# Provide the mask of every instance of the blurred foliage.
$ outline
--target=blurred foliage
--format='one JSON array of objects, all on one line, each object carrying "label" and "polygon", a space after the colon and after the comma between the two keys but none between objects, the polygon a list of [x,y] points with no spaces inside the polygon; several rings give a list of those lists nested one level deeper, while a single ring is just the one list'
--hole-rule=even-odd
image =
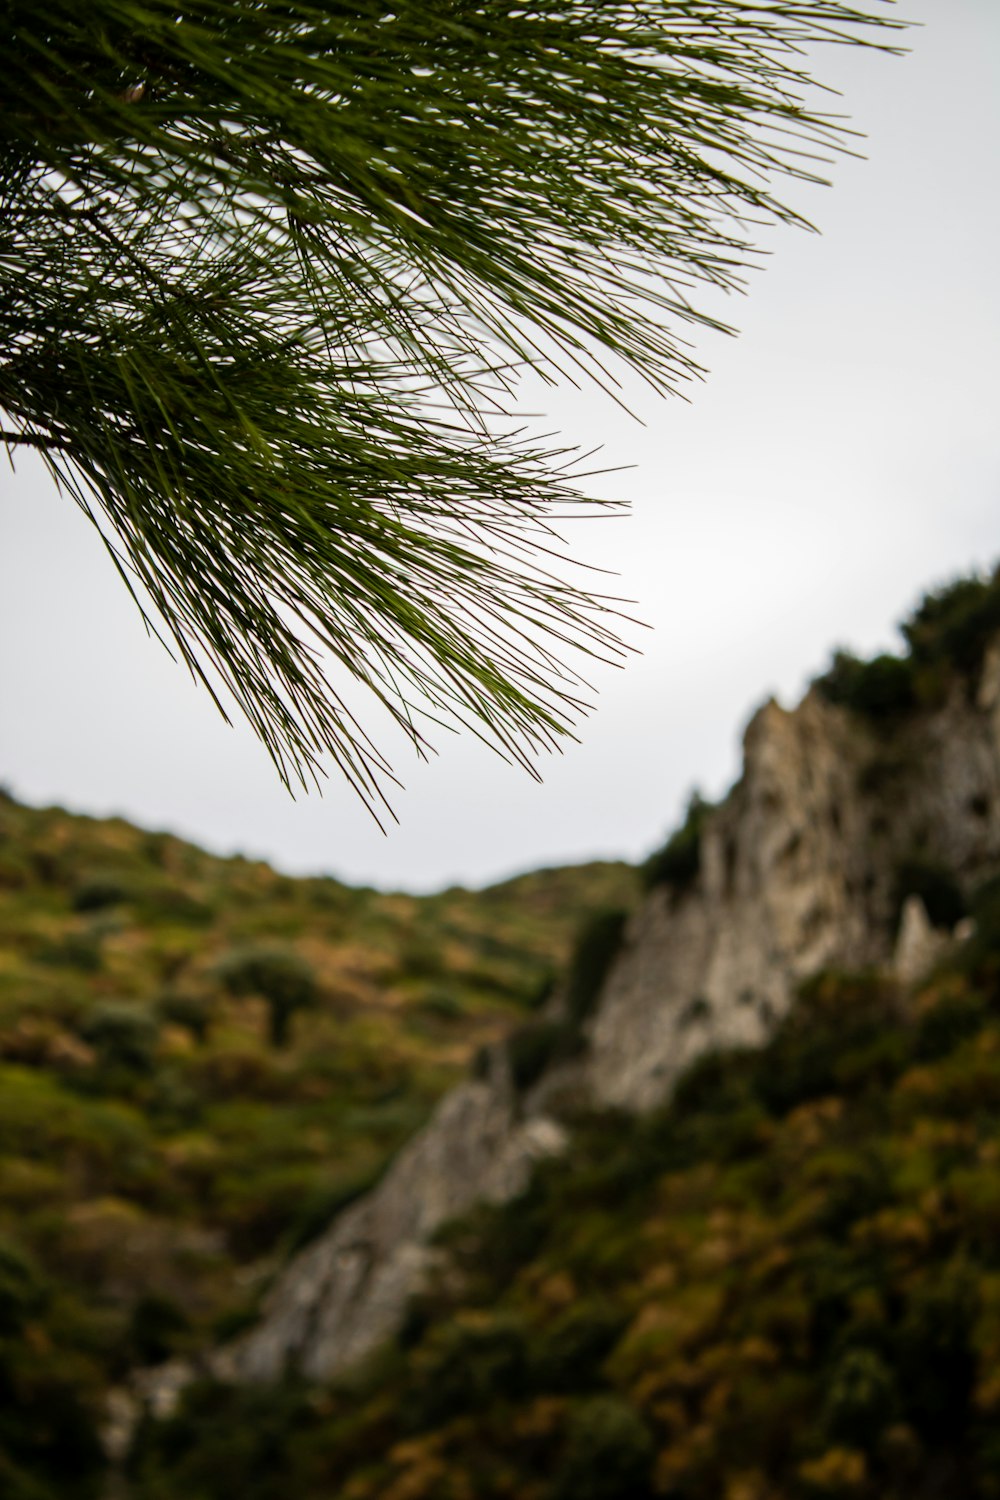
[{"label": "blurred foliage", "polygon": [[623,908],[595,913],[581,928],[575,941],[568,968],[566,984],[566,1007],[570,1019],[579,1026],[591,1014],[612,964],[623,945],[628,914]]},{"label": "blurred foliage", "polygon": [[313,1007],[317,999],[317,986],[312,967],[296,952],[271,945],[252,945],[226,954],[217,965],[216,972],[227,993],[241,997],[257,995],[266,1000],[269,1016],[269,1038],[273,1047],[284,1047],[289,1043],[291,1021],[295,1012]]},{"label": "blurred foliage", "polygon": [[[424,1122],[440,1093],[462,1077],[478,1048],[493,1045],[527,1019],[540,991],[565,964],[582,917],[631,900],[635,876],[625,865],[603,864],[534,873],[478,893],[458,888],[427,897],[353,889],[330,878],[290,879],[255,861],[214,858],[172,836],[21,805],[0,793],[0,1494],[13,1500],[91,1500],[105,1485],[97,1436],[105,1390],[134,1367],[196,1350],[246,1327],[281,1260],[319,1233],[339,1210],[374,1183],[397,1148]],[[269,1475],[287,1413],[313,1410],[304,1395],[274,1409],[271,1395],[238,1463],[220,1433],[235,1490],[248,1496],[289,1492]]]},{"label": "blurred foliage", "polygon": [[670,836],[665,845],[646,860],[640,872],[644,889],[648,890],[661,885],[670,887],[676,891],[684,891],[693,884],[700,870],[702,828],[713,806],[696,791],[690,797],[684,824]]},{"label": "blurred foliage", "polygon": [[[670,1106],[638,1119],[608,1112],[576,1119],[573,1150],[539,1165],[525,1194],[506,1207],[482,1205],[439,1235],[449,1263],[415,1303],[399,1340],[352,1378],[308,1393],[290,1384],[272,1390],[269,1457],[247,1419],[261,1392],[192,1391],[176,1420],[147,1431],[132,1475],[137,1500],[165,1500],[181,1492],[216,1500],[246,1473],[249,1494],[309,1500],[502,1500],[823,1500],[997,1500],[1000,1490],[1000,945],[1000,922],[981,927],[916,993],[903,993],[878,973],[825,972],[809,981],[767,1047],[707,1055],[686,1073]],[[972,896],[973,911],[998,911],[995,882]]]},{"label": "blurred foliage", "polygon": [[951,929],[968,914],[968,905],[961,889],[950,870],[921,856],[914,856],[902,862],[897,872],[896,894],[898,910],[909,895],[917,895],[921,900],[933,926]]},{"label": "blurred foliage", "polygon": [[975,576],[959,579],[926,595],[911,616],[899,627],[908,651],[901,657],[884,652],[866,661],[845,650],[836,651],[830,668],[813,685],[829,701],[847,707],[860,716],[883,727],[895,724],[920,707],[932,707],[944,700],[955,681],[971,682],[982,669],[986,649],[1000,627],[1000,568],[988,577]]}]

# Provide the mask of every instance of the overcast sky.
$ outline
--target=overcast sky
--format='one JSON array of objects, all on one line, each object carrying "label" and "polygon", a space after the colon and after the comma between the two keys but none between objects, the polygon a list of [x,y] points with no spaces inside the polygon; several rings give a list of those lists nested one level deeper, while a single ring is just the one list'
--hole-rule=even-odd
[{"label": "overcast sky", "polygon": [[907,0],[898,10],[924,24],[903,61],[841,48],[820,54],[816,70],[843,91],[843,107],[867,136],[867,161],[840,161],[832,190],[797,190],[793,202],[822,228],[822,236],[780,231],[768,237],[769,265],[729,314],[742,330],[738,341],[706,336],[699,349],[712,374],[684,403],[631,393],[645,425],[633,423],[597,393],[528,393],[569,440],[603,445],[602,462],[635,466],[602,485],[632,500],[629,519],[586,522],[571,537],[573,550],[618,570],[614,587],[652,629],[630,633],[642,652],[623,670],[597,674],[598,710],[580,727],[581,743],[540,763],[541,785],[465,737],[437,735],[438,757],[425,765],[400,746],[395,765],[406,787],[393,798],[400,824],[384,838],[333,773],[323,796],[291,800],[247,727],[226,728],[210,702],[146,635],[95,534],[29,458],[0,478],[0,779],[21,798],[173,829],[217,851],[265,856],[290,873],[322,871],[382,886],[429,890],[457,881],[478,884],[527,868],[600,856],[640,857],[664,837],[694,786],[718,796],[737,774],[740,734],[750,713],[771,694],[791,705],[837,643],[865,652],[897,644],[893,626],[927,587],[1000,558],[1000,429],[997,364],[1000,341],[1000,4],[995,0]]}]

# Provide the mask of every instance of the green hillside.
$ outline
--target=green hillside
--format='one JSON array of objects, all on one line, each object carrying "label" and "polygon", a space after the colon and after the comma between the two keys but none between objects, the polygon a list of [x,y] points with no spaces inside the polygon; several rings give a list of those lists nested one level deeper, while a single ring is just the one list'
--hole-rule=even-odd
[{"label": "green hillside", "polygon": [[136,1500],[212,1500],[237,1493],[243,1500],[631,1500],[801,1500],[994,1500],[1000,1489],[1000,894],[995,884],[978,893],[976,936],[914,996],[871,974],[824,974],[809,984],[774,1042],[759,1052],[709,1056],[686,1076],[671,1107],[643,1120],[605,1115],[578,1120],[572,1154],[539,1170],[527,1194],[504,1209],[480,1210],[446,1234],[459,1270],[414,1306],[401,1337],[352,1382],[318,1391],[291,1383],[276,1389],[193,1388],[173,1422],[147,1429],[136,1469]]},{"label": "green hillside", "polygon": [[544,996],[586,914],[631,901],[635,876],[625,865],[603,864],[538,872],[479,893],[456,889],[426,898],[353,889],[330,879],[290,879],[255,861],[216,859],[174,837],[0,799],[0,1494],[34,1499],[96,1494],[101,1463],[95,1435],[105,1389],[133,1367],[204,1347],[246,1323],[278,1266],[373,1180],[483,1044],[512,1029]]},{"label": "green hillside", "polygon": [[[921,858],[898,869],[898,895],[919,894],[939,927],[971,915],[972,934],[914,994],[873,973],[816,975],[767,1048],[704,1057],[682,1080],[674,1100],[653,1116],[578,1115],[567,1154],[540,1167],[522,1198],[447,1226],[440,1282],[413,1301],[399,1336],[347,1380],[236,1389],[201,1381],[188,1387],[173,1418],[144,1424],[114,1495],[132,1500],[813,1500],[1000,1500],[1000,879],[976,890]],[[373,1180],[484,1045],[507,1034],[514,1081],[524,1087],[580,1036],[637,880],[622,864],[543,871],[476,894],[456,889],[425,899],[280,876],[260,863],[216,859],[174,838],[0,800],[0,1492],[6,1500],[109,1500],[98,1432],[107,1391],[137,1367],[208,1350],[246,1326],[284,1261]],[[866,662],[840,651],[816,689],[878,732],[897,771],[920,717],[951,705],[960,726],[1000,623],[1000,577],[963,580],[928,597],[902,629],[907,653]],[[644,883],[696,890],[706,805],[695,798],[685,824],[645,866]],[[567,1016],[529,1020],[562,971]]]}]

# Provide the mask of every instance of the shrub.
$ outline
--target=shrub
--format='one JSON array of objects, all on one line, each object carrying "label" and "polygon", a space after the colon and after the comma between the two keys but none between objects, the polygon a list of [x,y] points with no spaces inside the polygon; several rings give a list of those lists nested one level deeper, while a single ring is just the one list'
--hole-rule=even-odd
[{"label": "shrub", "polygon": [[152,1068],[158,1036],[158,1030],[155,1019],[147,1012],[127,1003],[110,1002],[95,1007],[80,1027],[82,1038],[94,1048],[103,1067],[110,1069],[121,1069],[131,1072],[148,1072]]},{"label": "shrub", "polygon": [[864,1346],[846,1349],[836,1363],[828,1382],[824,1411],[824,1425],[832,1441],[864,1449],[872,1448],[880,1432],[898,1415],[899,1397],[894,1373],[876,1350]]},{"label": "shrub", "polygon": [[70,968],[86,974],[98,973],[102,966],[102,954],[99,940],[94,934],[82,932],[69,932],[61,938],[41,944],[35,955],[39,962],[50,966]]},{"label": "shrub", "polygon": [[38,1313],[44,1301],[42,1286],[35,1268],[31,1262],[17,1247],[5,1240],[0,1240],[0,1340],[19,1335],[27,1322]]},{"label": "shrub", "polygon": [[520,1092],[524,1092],[534,1084],[548,1068],[558,1061],[576,1056],[585,1044],[578,1027],[571,1022],[561,1021],[540,1021],[517,1029],[507,1038],[507,1052],[514,1086]]},{"label": "shrub", "polygon": [[103,910],[124,903],[129,897],[129,886],[126,878],[118,872],[107,870],[89,872],[78,881],[72,895],[72,907],[76,912],[85,913]]},{"label": "shrub", "polygon": [[650,1493],[650,1479],[655,1447],[651,1433],[636,1410],[618,1397],[598,1396],[580,1404],[570,1417],[565,1448],[551,1491],[553,1500],[634,1500],[644,1500]]},{"label": "shrub", "polygon": [[969,1403],[976,1372],[975,1333],[979,1310],[979,1293],[974,1273],[958,1261],[931,1276],[911,1296],[897,1336],[897,1364],[904,1378],[900,1385],[906,1414],[919,1432],[930,1440],[961,1442],[969,1414]]},{"label": "shrub", "polygon": [[1000,570],[989,579],[965,578],[945,586],[927,595],[901,630],[915,659],[924,662],[943,660],[963,672],[970,673],[979,670],[988,641],[1000,630]]},{"label": "shrub", "polygon": [[140,1298],[133,1308],[129,1330],[129,1346],[133,1359],[140,1364],[147,1365],[158,1363],[168,1358],[173,1352],[178,1340],[189,1328],[189,1320],[181,1307],[172,1299],[156,1292],[149,1292]]},{"label": "shrub", "polygon": [[566,1005],[571,1020],[579,1025],[589,1016],[599,996],[610,968],[622,946],[628,913],[620,908],[597,913],[586,922],[579,932],[569,964],[566,988]]},{"label": "shrub", "polygon": [[524,1392],[527,1364],[524,1332],[519,1324],[509,1319],[497,1319],[481,1325],[451,1324],[421,1351],[419,1381],[411,1390],[404,1418],[412,1429],[418,1430],[449,1421],[453,1417],[486,1405],[497,1399],[515,1399]]},{"label": "shrub", "polygon": [[827,701],[844,707],[869,720],[881,723],[902,717],[917,705],[915,672],[912,661],[887,654],[881,654],[866,662],[845,651],[838,650],[828,671],[813,684]]},{"label": "shrub", "polygon": [[680,892],[692,886],[700,871],[701,836],[705,821],[712,808],[712,803],[706,802],[696,790],[689,801],[684,823],[668,840],[666,844],[643,864],[640,873],[644,889],[649,890],[660,885],[667,885]]},{"label": "shrub", "polygon": [[899,865],[896,876],[896,909],[899,914],[907,897],[913,894],[920,897],[931,923],[936,927],[951,929],[968,913],[968,905],[954,876],[947,868],[921,856],[915,856],[905,860]]},{"label": "shrub", "polygon": [[208,997],[184,990],[167,990],[161,995],[157,1007],[158,1013],[163,1021],[187,1030],[196,1042],[202,1043],[206,1040],[212,1015],[212,1006]]},{"label": "shrub", "polygon": [[574,1305],[536,1339],[531,1353],[532,1385],[543,1392],[570,1393],[584,1391],[601,1380],[600,1367],[624,1331],[628,1320],[626,1315],[611,1304],[599,1301],[588,1301]]},{"label": "shrub", "polygon": [[314,1005],[317,992],[316,981],[311,967],[301,956],[290,950],[268,945],[260,945],[234,951],[221,961],[217,968],[217,975],[229,993],[237,996],[260,995],[266,1002],[269,1009],[271,1043],[278,1049],[289,1042],[292,1017],[296,1011]]}]

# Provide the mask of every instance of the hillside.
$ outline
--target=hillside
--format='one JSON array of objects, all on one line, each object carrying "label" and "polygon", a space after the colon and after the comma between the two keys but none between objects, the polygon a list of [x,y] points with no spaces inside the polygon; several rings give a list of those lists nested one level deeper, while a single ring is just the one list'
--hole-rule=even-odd
[{"label": "hillside", "polygon": [[[10,820],[41,818],[42,864],[27,832],[9,884],[10,1044],[38,1050],[8,1059],[1,1108],[13,1110],[0,1185],[8,1243],[0,1263],[0,1445],[15,1500],[96,1496],[103,1481],[93,1420],[110,1385],[115,1492],[139,1500],[638,1500],[998,1500],[997,1369],[1000,1341],[1000,579],[969,579],[928,597],[903,628],[906,654],[862,662],[842,652],[793,711],[766,703],[747,729],[742,777],[717,808],[695,801],[684,826],[648,863],[633,914],[622,869],[546,873],[479,895],[451,891],[429,901],[336,890],[350,914],[317,905],[316,885],[191,852],[150,863],[146,834],[82,821],[4,808]],[[102,858],[51,863],[52,849],[99,831],[112,841]],[[159,1102],[200,1083],[196,1115]],[[115,838],[144,866],[109,858]]]},{"label": "hillside", "polygon": [[331,879],[293,880],[253,861],[216,859],[176,838],[4,800],[0,800],[0,1492],[25,1496],[90,1494],[104,1464],[97,1441],[107,1390],[131,1369],[212,1344],[252,1319],[261,1292],[285,1258],[374,1180],[482,1047],[518,1024],[544,997],[586,912],[630,902],[635,875],[624,865],[597,865],[532,873],[479,893],[456,889],[428,898],[352,889]]},{"label": "hillside", "polygon": [[760,1050],[716,1053],[687,1073],[671,1105],[642,1118],[606,1111],[576,1120],[571,1153],[537,1171],[528,1192],[506,1207],[480,1210],[447,1230],[448,1271],[414,1303],[399,1337],[350,1380],[315,1388],[294,1380],[263,1387],[195,1386],[172,1422],[149,1425],[136,1463],[136,1500],[239,1495],[245,1500],[644,1500],[821,1500],[988,1500],[1000,1493],[1000,1383],[1000,908],[994,887],[976,908],[985,919],[978,939],[913,995],[872,974],[826,974],[807,987],[772,1042]]},{"label": "hillside", "polygon": [[[908,654],[860,663],[842,653],[794,712],[766,704],[746,731],[744,775],[719,809],[694,804],[686,826],[646,866],[647,898],[628,924],[599,924],[603,946],[586,942],[542,1019],[493,1049],[482,1075],[451,1093],[376,1192],[349,1209],[274,1283],[260,1324],[210,1360],[167,1421],[147,1421],[131,1456],[134,1494],[144,1500],[185,1492],[209,1500],[235,1490],[256,1500],[335,1494],[347,1500],[813,1500],[826,1496],[988,1499],[1000,1493],[994,1414],[1000,1321],[995,1176],[1000,1039],[1000,664],[997,581],[971,580],[929,598],[905,628]],[[429,1212],[444,1181],[462,1216]],[[603,976],[589,984],[584,954]],[[547,1133],[546,1150],[523,1149]]]}]

